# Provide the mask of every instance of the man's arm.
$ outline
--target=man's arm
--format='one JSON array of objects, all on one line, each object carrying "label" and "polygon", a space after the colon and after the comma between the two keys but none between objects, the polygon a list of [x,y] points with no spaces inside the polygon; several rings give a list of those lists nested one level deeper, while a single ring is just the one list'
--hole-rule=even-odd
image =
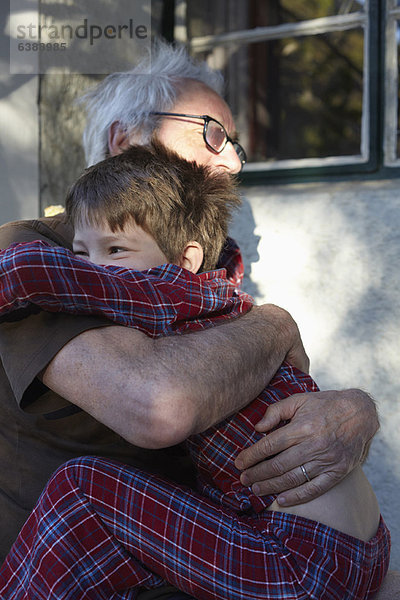
[{"label": "man's arm", "polygon": [[[374,402],[366,392],[355,389],[342,391],[328,391],[293,395],[268,408],[264,417],[257,426],[258,431],[267,432],[283,420],[291,420],[288,424],[270,433],[238,456],[236,466],[243,471],[241,480],[244,485],[252,485],[254,492],[260,495],[275,493],[280,494],[277,500],[280,505],[285,506],[295,505],[310,501],[329,490],[365,459],[371,440],[380,427]],[[300,465],[304,466],[311,481],[306,481]]]},{"label": "man's arm", "polygon": [[298,368],[308,369],[308,359],[305,354],[296,324],[287,312],[273,305],[264,305],[253,309],[241,318],[204,331],[153,340],[136,330],[116,326],[100,328],[80,334],[62,348],[43,372],[43,382],[50,388],[84,410],[134,444],[151,448],[169,446],[180,442],[193,433],[202,431],[240,409],[252,400],[270,380],[289,351],[296,355]]}]

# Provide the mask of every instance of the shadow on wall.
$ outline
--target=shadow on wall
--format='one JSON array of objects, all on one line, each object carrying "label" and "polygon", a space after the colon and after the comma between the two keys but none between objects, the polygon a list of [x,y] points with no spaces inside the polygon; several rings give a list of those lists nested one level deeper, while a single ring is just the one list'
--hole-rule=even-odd
[{"label": "shadow on wall", "polygon": [[251,268],[252,264],[258,262],[260,258],[258,251],[258,245],[261,237],[255,234],[256,223],[253,214],[251,206],[248,200],[242,196],[242,205],[240,209],[234,216],[232,224],[230,228],[230,235],[238,244],[241,250],[244,264],[244,277],[242,289],[255,298],[260,293],[258,283],[251,278]]},{"label": "shadow on wall", "polygon": [[14,92],[33,77],[32,75],[15,75],[9,74],[10,54],[10,36],[6,33],[8,24],[9,14],[9,3],[2,3],[0,6],[0,67],[2,72],[0,82],[0,100]]},{"label": "shadow on wall", "polygon": [[85,162],[82,144],[82,137],[85,121],[85,114],[82,106],[76,105],[76,99],[89,87],[93,86],[98,80],[97,76],[72,74],[42,76],[40,83],[40,136],[41,144],[40,167],[40,190],[41,212],[48,206],[63,204],[68,189],[85,168]]},{"label": "shadow on wall", "polygon": [[400,372],[400,358],[398,350],[398,340],[400,333],[400,280],[398,276],[398,258],[400,250],[400,210],[397,197],[398,193],[396,181],[385,184],[361,185],[356,193],[355,187],[347,192],[343,187],[340,195],[332,194],[330,213],[330,222],[338,226],[331,232],[327,226],[315,250],[314,288],[318,282],[320,291],[312,290],[309,294],[315,305],[314,315],[319,311],[322,318],[320,332],[329,331],[329,345],[335,348],[335,355],[327,362],[323,357],[323,347],[319,348],[326,373],[331,381],[339,381],[347,385],[360,385],[378,397],[383,395],[389,399],[400,396],[400,382],[394,374]]},{"label": "shadow on wall", "polygon": [[[9,198],[12,197],[13,191],[11,186],[11,182],[9,177],[2,176],[1,186],[0,207],[0,225],[1,225],[15,218],[15,211],[10,203],[5,201],[5,198]],[[0,164],[5,165],[6,163],[5,151],[0,143]]]}]

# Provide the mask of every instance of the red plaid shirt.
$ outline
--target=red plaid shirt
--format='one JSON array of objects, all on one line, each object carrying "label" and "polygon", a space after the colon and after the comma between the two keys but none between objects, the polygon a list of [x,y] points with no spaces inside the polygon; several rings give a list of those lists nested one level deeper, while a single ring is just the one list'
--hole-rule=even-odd
[{"label": "red plaid shirt", "polygon": [[244,274],[244,267],[240,249],[236,243],[232,238],[228,237],[226,240],[217,265],[217,269],[225,269],[227,278],[234,286],[239,287],[241,286]]}]

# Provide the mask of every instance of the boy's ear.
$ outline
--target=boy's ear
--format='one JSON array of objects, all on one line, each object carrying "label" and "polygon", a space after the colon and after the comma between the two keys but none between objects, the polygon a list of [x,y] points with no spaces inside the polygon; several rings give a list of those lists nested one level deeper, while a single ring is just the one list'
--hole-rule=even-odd
[{"label": "boy's ear", "polygon": [[187,244],[182,254],[179,262],[179,266],[185,268],[193,273],[197,273],[199,270],[203,262],[203,251],[202,247],[198,242],[194,241],[187,242]]},{"label": "boy's ear", "polygon": [[130,146],[130,142],[128,132],[121,125],[119,121],[114,121],[111,125],[108,132],[108,146],[110,155],[113,156],[120,154]]}]

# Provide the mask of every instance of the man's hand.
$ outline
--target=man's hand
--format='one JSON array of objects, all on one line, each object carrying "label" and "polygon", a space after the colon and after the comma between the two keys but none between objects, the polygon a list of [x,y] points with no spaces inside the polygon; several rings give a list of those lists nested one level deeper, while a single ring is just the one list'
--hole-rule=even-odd
[{"label": "man's hand", "polygon": [[[243,485],[252,485],[253,492],[260,496],[274,493],[280,494],[276,500],[283,506],[291,506],[306,502],[323,494],[341,480],[357,465],[365,459],[371,439],[379,428],[379,423],[374,402],[368,395],[360,390],[345,390],[296,394],[270,406],[262,420],[255,426],[259,432],[267,432],[284,420],[291,420],[288,424],[270,433],[256,443],[239,454],[236,461],[236,467],[243,471],[241,478]],[[307,482],[300,465],[304,466],[311,482]]]}]

